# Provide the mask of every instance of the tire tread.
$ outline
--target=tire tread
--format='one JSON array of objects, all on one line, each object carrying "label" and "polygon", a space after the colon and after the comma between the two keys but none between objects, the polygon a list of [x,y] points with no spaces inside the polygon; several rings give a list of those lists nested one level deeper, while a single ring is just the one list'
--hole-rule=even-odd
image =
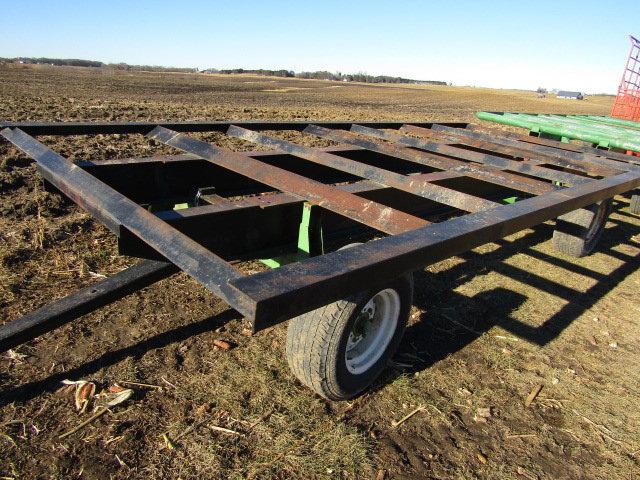
[{"label": "tire tread", "polygon": [[[286,341],[286,357],[292,372],[300,382],[324,398],[331,400],[341,400],[353,397],[361,390],[351,391],[348,386],[342,385],[336,376],[335,365],[341,350],[341,339],[346,325],[362,303],[376,292],[372,291],[357,293],[294,318],[289,323]],[[402,335],[407,320],[413,294],[413,280],[411,275],[407,275],[401,283],[409,306],[405,308],[407,318],[400,318],[397,334]],[[390,355],[395,350],[396,344],[394,348],[390,348]],[[379,374],[379,369],[373,378]]]},{"label": "tire tread", "polygon": [[[560,252],[575,258],[580,258],[586,256],[594,249],[602,234],[611,209],[612,200],[608,199],[593,205],[573,211],[559,217],[560,220],[566,223],[565,228],[561,229],[556,228],[553,234],[552,241],[555,249]],[[600,230],[594,237],[587,241],[586,234],[599,208],[607,208]]]},{"label": "tire tread", "polygon": [[640,215],[640,192],[636,193],[631,196],[629,211],[634,214],[639,215]]}]

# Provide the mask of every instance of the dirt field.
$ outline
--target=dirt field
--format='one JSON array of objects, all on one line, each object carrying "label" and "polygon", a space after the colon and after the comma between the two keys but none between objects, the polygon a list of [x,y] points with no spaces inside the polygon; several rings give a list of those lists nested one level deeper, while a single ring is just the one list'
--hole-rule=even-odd
[{"label": "dirt field", "polygon": [[[251,337],[243,336],[244,320],[184,274],[176,275],[0,357],[0,478],[175,478],[486,479],[631,479],[640,477],[640,334],[640,245],[629,239],[640,232],[640,218],[629,213],[627,199],[618,198],[603,241],[595,254],[578,261],[555,253],[549,242],[553,226],[545,224],[434,265],[416,274],[416,295],[412,321],[397,357],[373,389],[352,402],[332,403],[321,400],[298,383],[289,371],[283,353],[286,323]],[[411,86],[372,86],[245,76],[119,73],[85,69],[0,67],[0,119],[13,120],[307,119],[472,120],[477,109],[607,114],[612,97],[592,97],[582,102],[536,98],[534,93],[445,87]],[[129,265],[133,260],[117,256],[114,236],[75,206],[43,190],[33,164],[5,142],[0,142],[0,321],[8,321]],[[137,382],[133,398],[62,441],[57,437],[92,415],[75,411],[72,395],[61,388],[63,379],[95,381],[101,391],[116,382]],[[122,144],[110,137],[44,139],[60,153],[73,159],[99,159],[150,154],[149,144],[142,139]],[[395,429],[390,425],[421,404],[425,408]],[[213,339],[229,340],[238,346],[228,351],[213,348]],[[544,387],[529,408],[523,403],[536,384]]]}]

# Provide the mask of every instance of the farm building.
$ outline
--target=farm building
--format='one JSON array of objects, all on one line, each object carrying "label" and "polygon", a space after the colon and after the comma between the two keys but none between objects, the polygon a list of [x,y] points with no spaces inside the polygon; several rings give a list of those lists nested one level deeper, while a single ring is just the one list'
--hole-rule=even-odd
[{"label": "farm building", "polygon": [[585,98],[584,97],[583,93],[579,92],[565,91],[558,91],[557,96],[557,98],[571,99],[578,100],[582,100]]}]

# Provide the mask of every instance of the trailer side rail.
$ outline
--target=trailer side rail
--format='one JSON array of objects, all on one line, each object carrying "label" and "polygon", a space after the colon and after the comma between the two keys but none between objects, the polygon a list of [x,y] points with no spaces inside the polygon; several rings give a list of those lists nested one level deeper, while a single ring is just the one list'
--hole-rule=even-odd
[{"label": "trailer side rail", "polygon": [[[572,150],[505,135],[482,133],[461,123],[409,122],[229,122],[72,122],[66,123],[0,122],[0,135],[36,161],[43,178],[117,234],[121,253],[144,258],[143,263],[107,283],[99,300],[84,292],[58,308],[38,311],[4,336],[0,334],[0,350],[14,344],[18,334],[23,339],[51,328],[182,269],[250,320],[256,331],[344,297],[365,287],[376,286],[404,274],[523,229],[640,187],[640,166],[605,152]],[[304,205],[314,206],[327,219],[328,231],[351,228],[372,232],[372,240],[346,250],[316,254],[272,270],[246,275],[232,262],[290,245],[299,227],[293,220]],[[173,147],[177,154],[101,161],[89,159],[73,163],[34,138],[39,135],[91,135],[96,134],[144,134],[152,145]],[[199,132],[219,132],[271,150],[235,152],[192,136]],[[293,130],[311,141],[330,140],[338,145],[319,148],[278,136],[284,130]],[[180,211],[171,207],[193,197]],[[509,194],[508,203],[499,196]]]}]

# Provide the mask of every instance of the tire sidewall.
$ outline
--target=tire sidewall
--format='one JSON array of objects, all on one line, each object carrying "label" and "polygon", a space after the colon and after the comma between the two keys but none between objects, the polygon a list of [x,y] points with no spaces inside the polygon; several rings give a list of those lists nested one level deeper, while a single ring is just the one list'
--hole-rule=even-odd
[{"label": "tire sidewall", "polygon": [[553,236],[554,247],[561,252],[577,258],[582,257],[593,251],[600,239],[604,231],[610,213],[612,208],[612,199],[607,199],[580,209],[569,212],[559,217],[556,226]]},{"label": "tire sidewall", "polygon": [[[413,289],[411,276],[403,276],[383,286],[359,294],[347,321],[342,324],[336,333],[338,338],[337,347],[332,359],[331,373],[334,378],[334,385],[338,386],[341,392],[336,392],[341,396],[352,397],[371,385],[384,369],[388,361],[398,348],[405,330],[412,303]],[[381,291],[388,288],[395,290],[400,299],[400,309],[395,331],[384,352],[376,362],[366,371],[359,374],[353,374],[347,368],[345,355],[348,338],[361,311],[368,301]]]},{"label": "tire sidewall", "polygon": [[[589,239],[585,238],[585,252],[588,253],[592,251],[601,238],[606,226],[610,214],[612,209],[612,199],[607,199],[594,204],[592,211],[593,211],[593,221],[598,223],[590,225],[587,229],[588,234],[590,229],[594,229]],[[598,214],[602,211],[602,216],[598,219]]]}]

